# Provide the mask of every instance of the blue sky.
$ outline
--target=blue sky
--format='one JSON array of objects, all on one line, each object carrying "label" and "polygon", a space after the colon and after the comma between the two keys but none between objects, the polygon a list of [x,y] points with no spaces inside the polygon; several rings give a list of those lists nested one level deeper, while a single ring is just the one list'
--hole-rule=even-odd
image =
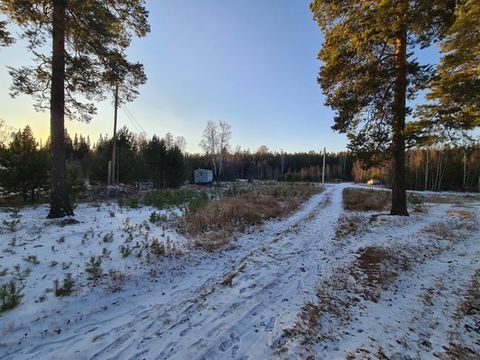
[{"label": "blue sky", "polygon": [[[130,60],[143,62],[149,81],[140,90],[140,97],[126,106],[150,137],[154,134],[163,135],[168,132],[186,137],[188,152],[198,152],[202,132],[208,120],[224,120],[232,125],[231,145],[255,150],[263,144],[273,150],[298,151],[318,150],[326,146],[329,151],[339,151],[346,147],[346,136],[332,132],[333,114],[331,110],[323,106],[324,99],[316,79],[320,63],[315,59],[323,39],[320,30],[313,20],[308,7],[311,0],[249,0],[235,1],[213,0],[149,0],[148,4],[152,32],[145,38],[134,41],[129,51]],[[35,113],[30,97],[24,96],[12,100],[8,95],[8,88],[11,82],[5,65],[28,64],[30,56],[20,43],[10,48],[0,49],[0,117],[16,128],[29,124],[37,135],[47,137],[49,126],[48,113]],[[67,122],[67,128],[71,134],[78,132],[96,140],[100,133],[112,134],[112,108],[110,100],[100,104],[98,114],[90,124]],[[119,126],[125,125],[135,131],[134,126],[123,110],[119,110]]]}]

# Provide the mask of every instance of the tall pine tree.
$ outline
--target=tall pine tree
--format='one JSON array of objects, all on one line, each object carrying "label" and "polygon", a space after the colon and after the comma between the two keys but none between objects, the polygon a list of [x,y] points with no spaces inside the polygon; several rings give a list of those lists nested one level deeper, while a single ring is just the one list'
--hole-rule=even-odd
[{"label": "tall pine tree", "polygon": [[426,97],[432,102],[419,108],[419,113],[422,120],[415,124],[417,129],[434,129],[434,135],[442,134],[442,140],[456,142],[465,133],[480,126],[480,2],[476,0],[464,0],[458,1],[455,13],[455,20],[453,24],[448,30],[445,38],[440,45],[442,56],[441,60],[437,67],[437,73],[431,83],[431,88]]},{"label": "tall pine tree", "polygon": [[455,5],[455,0],[384,0],[371,2],[351,0],[314,0],[311,5],[311,10],[324,34],[325,40],[318,57],[322,62],[318,80],[326,96],[326,104],[336,111],[334,129],[342,133],[347,133],[350,140],[349,148],[356,154],[365,159],[378,158],[388,154],[392,161],[392,215],[408,215],[406,202],[405,175],[405,120],[408,113],[407,100],[413,99],[418,90],[425,87],[431,74],[431,68],[427,65],[420,65],[413,57],[412,49],[416,46],[426,47],[438,39],[451,20]]},{"label": "tall pine tree", "polygon": [[[29,49],[33,55],[36,65],[29,67],[11,68],[9,73],[13,76],[12,96],[22,93],[33,96],[36,109],[50,109],[50,127],[52,174],[52,188],[49,217],[54,218],[73,214],[67,190],[66,179],[64,117],[88,121],[95,113],[95,101],[103,100],[115,84],[120,84],[122,101],[129,101],[137,95],[137,87],[145,82],[146,78],[141,64],[128,62],[125,52],[134,36],[142,37],[148,33],[147,12],[144,5],[145,0],[113,0],[109,1],[91,0],[0,0],[0,12],[18,25],[23,31],[23,35],[29,42]],[[51,53],[45,53],[44,48],[51,46]],[[0,25],[0,31],[4,31]]]}]

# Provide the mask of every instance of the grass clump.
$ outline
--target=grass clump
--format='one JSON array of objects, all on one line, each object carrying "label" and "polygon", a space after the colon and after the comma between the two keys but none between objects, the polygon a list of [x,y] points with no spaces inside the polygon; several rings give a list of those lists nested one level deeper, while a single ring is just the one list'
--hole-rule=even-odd
[{"label": "grass clump", "polygon": [[19,305],[23,296],[20,289],[19,289],[16,284],[13,280],[5,284],[0,285],[0,313],[9,310],[13,309]]},{"label": "grass clump", "polygon": [[40,262],[37,257],[38,256],[32,255],[28,255],[28,256],[23,258],[23,260],[34,265],[36,265],[40,263]]},{"label": "grass clump", "polygon": [[132,253],[132,249],[127,245],[120,245],[119,249],[122,256],[122,258],[126,258]]},{"label": "grass clump", "polygon": [[63,280],[63,284],[64,285],[60,286],[59,280],[57,279],[54,280],[54,292],[57,297],[67,296],[71,295],[72,292],[74,287],[74,282],[71,273],[68,273]]}]

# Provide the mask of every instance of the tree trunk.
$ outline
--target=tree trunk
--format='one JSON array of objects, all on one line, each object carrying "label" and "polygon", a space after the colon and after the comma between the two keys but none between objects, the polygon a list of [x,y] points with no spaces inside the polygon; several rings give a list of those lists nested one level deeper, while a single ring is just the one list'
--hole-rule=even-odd
[{"label": "tree trunk", "polygon": [[425,191],[428,190],[428,182],[429,164],[429,149],[427,146],[426,153],[426,160],[425,177],[425,184],[424,189]]},{"label": "tree trunk", "polygon": [[73,211],[69,202],[69,198],[66,183],[65,140],[64,117],[64,109],[65,97],[64,92],[65,70],[65,0],[53,0],[53,7],[52,32],[52,71],[51,88],[50,111],[51,141],[50,147],[52,168],[52,188],[50,200],[50,211],[47,218],[61,218],[69,215],[73,215]]},{"label": "tree trunk", "polygon": [[406,53],[407,43],[406,29],[404,25],[395,41],[395,72],[396,74],[393,110],[392,129],[392,205],[390,214],[395,215],[408,216],[406,198],[405,175],[405,126],[406,104],[407,76],[407,57]]}]

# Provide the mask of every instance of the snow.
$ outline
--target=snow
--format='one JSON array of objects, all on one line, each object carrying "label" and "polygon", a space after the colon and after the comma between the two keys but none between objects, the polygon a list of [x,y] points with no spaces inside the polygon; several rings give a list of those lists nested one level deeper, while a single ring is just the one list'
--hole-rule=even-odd
[{"label": "snow", "polygon": [[[381,353],[390,358],[421,358],[442,357],[452,343],[480,352],[479,336],[480,318],[478,314],[458,315],[475,272],[480,268],[480,234],[478,227],[480,202],[450,193],[441,194],[452,202],[424,203],[422,212],[410,211],[411,217],[373,216],[373,212],[344,212],[342,205],[342,190],[352,184],[326,185],[324,192],[314,196],[288,218],[271,221],[237,236],[230,248],[208,253],[195,248],[192,240],[180,235],[166,222],[155,225],[147,221],[154,208],[120,209],[116,204],[80,205],[75,210],[78,223],[60,226],[59,221],[45,219],[48,209],[44,206],[22,209],[16,231],[5,229],[0,233],[0,271],[8,269],[7,273],[0,277],[0,284],[14,277],[14,266],[20,263],[21,271],[30,268],[32,273],[25,277],[22,302],[17,308],[0,314],[0,359],[236,359],[305,358],[310,355],[324,359],[377,358]],[[362,250],[370,246],[381,247],[410,264],[383,286],[370,285],[352,275]],[[73,295],[57,298],[50,290],[55,279],[62,280],[67,273],[72,273],[76,285]],[[98,281],[89,280],[84,268],[91,256],[102,256],[103,277]],[[345,217],[359,222],[358,231],[339,238],[335,230]],[[167,246],[165,256],[160,258],[149,255],[146,246],[154,239]],[[322,309],[317,322],[308,322],[302,315],[308,303]],[[336,311],[323,307],[320,293],[328,295]],[[134,247],[138,245],[128,257],[123,258],[118,246],[123,245]],[[0,223],[13,220],[12,213],[0,212]],[[34,254],[39,262],[36,266],[23,259]],[[376,295],[376,301],[364,296],[367,291]],[[179,213],[174,210],[160,212],[166,216]],[[108,270],[115,270],[116,278],[109,275]]]}]

